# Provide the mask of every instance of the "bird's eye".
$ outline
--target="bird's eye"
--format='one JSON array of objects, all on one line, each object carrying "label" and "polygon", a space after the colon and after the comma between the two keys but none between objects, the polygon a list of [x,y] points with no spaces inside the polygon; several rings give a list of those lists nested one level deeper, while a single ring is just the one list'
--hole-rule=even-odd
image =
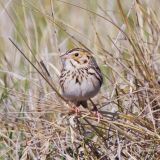
[{"label": "bird's eye", "polygon": [[75,53],[75,56],[78,57],[79,55],[79,53]]}]

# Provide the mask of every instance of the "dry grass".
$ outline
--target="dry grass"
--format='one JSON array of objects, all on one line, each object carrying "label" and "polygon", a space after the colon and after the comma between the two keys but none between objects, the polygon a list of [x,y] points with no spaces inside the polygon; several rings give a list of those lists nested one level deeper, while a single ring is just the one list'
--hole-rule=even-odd
[{"label": "dry grass", "polygon": [[[160,54],[160,15],[159,8],[160,2],[155,0],[151,1],[136,0],[130,1],[117,0],[113,1],[105,0],[74,1],[48,0],[43,1],[17,0],[0,1],[0,89],[0,160],[32,160],[54,160],[64,159],[69,160],[76,159],[97,160],[160,160],[160,88],[159,84]],[[59,55],[69,49],[77,46],[90,49],[94,54],[104,75],[104,83],[100,92],[93,100],[98,107],[103,117],[98,124],[96,118],[86,109],[81,108],[81,114],[77,116],[69,112],[71,107],[60,95],[60,90],[58,82],[58,77],[60,72],[61,66]],[[27,57],[26,59],[10,41],[11,39]],[[45,64],[50,74],[50,77],[42,66],[42,62]]]}]

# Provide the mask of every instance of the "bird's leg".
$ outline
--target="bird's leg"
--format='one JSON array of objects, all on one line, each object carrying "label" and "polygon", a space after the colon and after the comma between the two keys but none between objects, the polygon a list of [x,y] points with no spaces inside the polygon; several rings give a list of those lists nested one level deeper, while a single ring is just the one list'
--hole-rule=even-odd
[{"label": "bird's leg", "polygon": [[80,106],[78,106],[74,103],[72,101],[71,105],[71,109],[70,112],[72,113],[76,113],[77,116],[80,112],[80,109],[78,107]]},{"label": "bird's leg", "polygon": [[78,106],[74,106],[74,109],[73,107],[75,114],[76,112],[76,115],[80,114],[80,108],[79,110]]},{"label": "bird's leg", "polygon": [[102,117],[102,116],[99,112],[97,107],[91,99],[89,99],[93,106],[92,113],[97,117],[98,121],[99,122]]}]

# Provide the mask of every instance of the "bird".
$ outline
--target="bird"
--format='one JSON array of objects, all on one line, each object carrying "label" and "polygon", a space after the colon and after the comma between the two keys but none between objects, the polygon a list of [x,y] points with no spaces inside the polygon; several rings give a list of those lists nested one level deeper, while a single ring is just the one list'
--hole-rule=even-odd
[{"label": "bird", "polygon": [[[62,91],[62,95],[65,99],[74,103],[77,108],[81,105],[85,108],[89,107],[88,106],[87,101],[96,95],[99,91],[101,87],[103,82],[103,78],[102,73],[95,59],[92,55],[92,52],[86,49],[80,48],[74,48],[70,50],[69,50],[64,54],[61,55],[62,67],[61,74],[59,80],[60,86]],[[92,110],[97,112],[98,110],[96,106],[95,104]]]}]

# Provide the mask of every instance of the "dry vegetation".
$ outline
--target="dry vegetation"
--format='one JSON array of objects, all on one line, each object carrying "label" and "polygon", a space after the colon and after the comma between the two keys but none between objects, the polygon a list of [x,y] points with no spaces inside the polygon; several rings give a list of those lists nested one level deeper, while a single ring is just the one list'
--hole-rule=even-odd
[{"label": "dry vegetation", "polygon": [[[160,160],[160,86],[158,83],[160,71],[160,13],[159,8],[160,4],[159,0],[70,0],[66,1],[56,0],[0,0],[0,160],[63,160],[140,160]],[[104,83],[100,92],[93,100],[98,107],[103,117],[98,124],[96,118],[86,109],[80,108],[82,113],[78,115],[70,113],[71,106],[61,98],[58,78],[61,68],[60,54],[74,47],[78,47],[87,48],[92,51],[99,64],[104,76]],[[42,62],[44,63],[50,73],[50,77],[43,67]],[[22,52],[22,53],[15,47],[11,41],[15,43]],[[92,103],[88,106],[92,109]]]}]

